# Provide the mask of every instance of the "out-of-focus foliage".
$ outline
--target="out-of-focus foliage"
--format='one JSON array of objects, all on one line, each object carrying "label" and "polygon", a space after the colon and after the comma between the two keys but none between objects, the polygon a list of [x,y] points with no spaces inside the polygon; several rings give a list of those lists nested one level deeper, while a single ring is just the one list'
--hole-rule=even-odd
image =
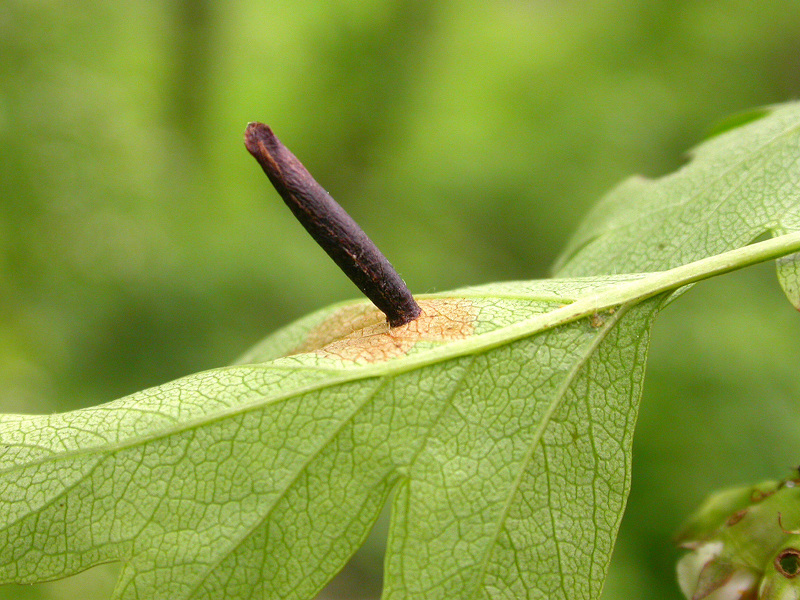
[{"label": "out-of-focus foliage", "polygon": [[[485,282],[542,277],[585,212],[607,188],[631,173],[663,174],[681,163],[681,151],[702,139],[707,124],[730,113],[800,96],[800,4],[792,0],[763,3],[715,0],[671,2],[576,1],[342,2],[337,3],[165,1],[127,3],[5,0],[0,12],[0,411],[47,412],[95,404],[193,371],[225,364],[266,333],[315,308],[356,295],[356,290],[296,224],[242,146],[241,135],[248,120],[266,121],[380,245],[416,293]],[[800,460],[799,318],[781,295],[769,266],[703,284],[664,313],[655,330],[635,448],[633,489],[604,598],[679,598],[669,535],[709,490],[781,475]],[[348,597],[371,597],[379,584],[381,546],[376,536],[331,589]],[[99,568],[67,582],[0,590],[0,598],[70,598],[110,588],[108,573]]]}]

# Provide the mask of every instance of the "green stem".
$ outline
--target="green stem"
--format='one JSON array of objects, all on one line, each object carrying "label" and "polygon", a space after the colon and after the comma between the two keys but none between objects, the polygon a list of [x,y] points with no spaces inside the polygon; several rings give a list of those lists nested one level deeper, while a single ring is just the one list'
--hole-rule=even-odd
[{"label": "green stem", "polygon": [[702,280],[791,254],[800,252],[800,232],[795,232],[722,253],[665,271],[644,274],[642,278],[614,284],[608,289],[578,300],[566,306],[476,338],[481,347],[490,347],[525,337],[535,332],[548,329],[586,317],[607,309],[629,303],[637,303],[652,297]]}]

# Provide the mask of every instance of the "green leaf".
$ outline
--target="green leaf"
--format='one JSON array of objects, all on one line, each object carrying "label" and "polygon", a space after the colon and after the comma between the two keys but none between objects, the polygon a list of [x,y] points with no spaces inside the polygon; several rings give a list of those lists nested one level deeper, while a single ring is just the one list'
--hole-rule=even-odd
[{"label": "green leaf", "polygon": [[[102,406],[51,416],[0,416],[0,582],[35,582],[64,576],[103,562],[121,561],[122,570],[115,598],[181,599],[311,598],[346,562],[366,536],[386,499],[392,496],[392,519],[385,566],[384,598],[598,598],[628,492],[632,438],[652,320],[671,293],[704,278],[800,251],[800,234],[795,233],[721,253],[720,247],[746,246],[755,230],[794,230],[789,218],[776,222],[773,209],[763,208],[764,222],[742,219],[716,229],[700,218],[681,220],[682,229],[662,218],[696,261],[682,265],[680,249],[670,254],[668,271],[660,253],[651,255],[655,228],[640,228],[628,254],[613,250],[614,223],[629,223],[634,201],[630,184],[623,187],[624,201],[606,202],[599,221],[585,228],[566,270],[618,272],[631,269],[656,272],[489,285],[421,298],[423,318],[389,331],[378,312],[362,303],[341,305],[319,312],[275,334],[232,366],[193,375]],[[754,127],[746,141],[765,131],[799,144],[800,109],[795,105],[709,141],[712,145],[724,140],[743,171],[763,168],[761,146],[739,147],[728,139]],[[665,214],[681,204],[694,179],[676,188],[675,177],[638,187],[648,223],[659,205]],[[695,168],[718,174],[719,152],[698,153]],[[703,195],[689,193],[698,214],[713,215]],[[716,189],[726,198],[741,188],[740,177]],[[799,211],[796,196],[788,195],[783,215]],[[590,250],[595,243],[613,257],[606,264]],[[785,189],[798,175],[796,168],[783,171]]]},{"label": "green leaf", "polygon": [[[744,124],[709,139],[691,153],[692,161],[676,172],[656,180],[633,177],[609,193],[590,213],[572,239],[557,265],[558,275],[566,277],[631,272],[664,270],[745,245],[766,234],[779,235],[800,230],[800,103],[788,103],[749,113],[757,120],[743,119]],[[781,280],[795,306],[800,307],[796,290],[798,280],[796,262],[781,266]]]},{"label": "green leaf", "polygon": [[763,482],[754,486],[729,489],[711,495],[687,521],[678,533],[677,541],[690,551],[681,558],[678,564],[678,579],[685,596],[691,599],[713,597],[718,599],[751,597],[760,600],[794,600],[800,597],[800,580],[795,579],[800,572],[800,537],[796,528],[800,525],[800,483],[795,472],[787,480]]},{"label": "green leaf", "polygon": [[765,107],[758,107],[758,108],[747,110],[724,117],[710,127],[704,138],[707,140],[721,134],[750,123],[770,114],[770,109]]},{"label": "green leaf", "polygon": [[[585,319],[488,347],[478,334],[372,365],[314,353],[197,374],[103,406],[60,415],[32,417],[5,416],[0,423],[4,449],[0,493],[4,522],[0,540],[1,578],[25,583],[62,576],[104,561],[119,560],[124,563],[118,594],[121,598],[253,598],[310,598],[344,563],[365,537],[389,492],[396,490],[385,596],[462,597],[537,588],[557,597],[560,590],[588,597],[598,594],[627,492],[629,449],[647,342],[646,330],[659,302],[654,300],[610,313],[601,323]],[[610,287],[611,280],[514,285],[513,290],[476,289],[457,294],[465,323],[485,334]],[[422,303],[427,312],[445,302],[438,298]],[[592,551],[575,553],[575,543]]]}]

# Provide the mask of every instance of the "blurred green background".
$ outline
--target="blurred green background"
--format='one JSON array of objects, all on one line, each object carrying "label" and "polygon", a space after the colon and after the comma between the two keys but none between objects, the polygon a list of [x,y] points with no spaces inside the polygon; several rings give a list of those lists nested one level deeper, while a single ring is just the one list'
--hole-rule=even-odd
[{"label": "blurred green background", "polygon": [[[500,280],[542,278],[587,209],[609,188],[630,173],[658,176],[678,167],[715,121],[735,111],[800,97],[800,2],[575,0],[268,2],[2,0],[0,8],[0,408],[5,413],[62,411],[100,403],[183,375],[228,363],[260,337],[310,311],[358,293],[293,219],[241,143],[247,121],[266,121],[377,242],[417,294]],[[632,492],[603,600],[641,598],[678,599],[670,534],[707,492],[722,486],[780,477],[800,462],[800,317],[782,297],[770,265],[704,283],[670,307],[656,324],[635,450]],[[374,598],[379,594],[383,520],[364,549],[325,593],[324,598]],[[112,588],[112,572],[102,566],[70,580],[29,587],[0,587],[0,599],[101,597]]]}]

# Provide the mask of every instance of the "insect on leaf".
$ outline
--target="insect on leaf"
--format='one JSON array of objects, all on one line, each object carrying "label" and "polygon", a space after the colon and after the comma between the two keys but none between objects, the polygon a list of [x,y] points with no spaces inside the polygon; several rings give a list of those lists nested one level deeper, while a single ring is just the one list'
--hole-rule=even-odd
[{"label": "insect on leaf", "polygon": [[[246,354],[238,364],[192,375],[106,404],[59,415],[0,415],[0,582],[29,583],[62,577],[110,560],[122,563],[115,599],[310,599],[341,569],[365,538],[387,498],[392,500],[392,516],[385,566],[384,599],[505,598],[596,599],[600,593],[629,489],[631,448],[651,324],[669,294],[703,278],[800,251],[797,222],[800,143],[800,104],[772,108],[767,116],[713,138],[696,150],[694,162],[677,173],[653,182],[633,180],[609,195],[575,237],[562,270],[565,279],[495,284],[418,298],[423,317],[390,329],[379,312],[361,303],[334,306],[288,326]],[[788,235],[744,248],[764,230]],[[782,279],[796,282],[787,266]]]}]

